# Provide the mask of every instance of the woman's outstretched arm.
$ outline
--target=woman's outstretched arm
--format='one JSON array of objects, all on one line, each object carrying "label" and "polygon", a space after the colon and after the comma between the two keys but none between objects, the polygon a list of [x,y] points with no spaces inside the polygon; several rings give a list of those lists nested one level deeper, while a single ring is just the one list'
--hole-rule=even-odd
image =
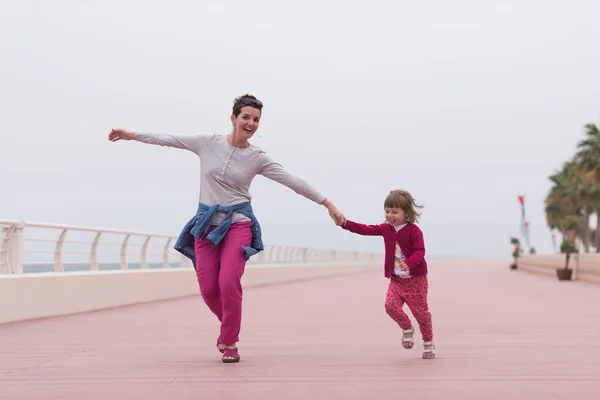
[{"label": "woman's outstretched arm", "polygon": [[342,225],[345,221],[345,217],[333,203],[332,201],[324,196],[303,179],[285,170],[282,165],[274,161],[264,154],[265,160],[259,172],[262,175],[291,189],[297,193],[316,203],[326,207],[330,216],[337,225]]},{"label": "woman's outstretched arm", "polygon": [[112,129],[109,134],[108,139],[113,142],[121,140],[133,140],[148,144],[151,144],[188,150],[198,154],[203,146],[210,137],[210,135],[190,135],[163,133],[143,133],[135,132],[123,129]]}]

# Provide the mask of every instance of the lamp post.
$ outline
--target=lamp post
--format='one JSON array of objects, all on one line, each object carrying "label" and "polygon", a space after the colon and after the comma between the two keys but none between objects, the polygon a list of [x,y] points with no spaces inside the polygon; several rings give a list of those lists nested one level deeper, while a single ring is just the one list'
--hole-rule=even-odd
[{"label": "lamp post", "polygon": [[526,246],[529,250],[530,248],[530,231],[529,227],[530,225],[529,221],[525,221],[524,223],[525,231],[525,238]]},{"label": "lamp post", "polygon": [[521,207],[521,224],[520,229],[523,236],[528,246],[527,230],[527,226],[525,225],[529,223],[525,221],[525,199],[524,195],[518,195],[517,197]]}]

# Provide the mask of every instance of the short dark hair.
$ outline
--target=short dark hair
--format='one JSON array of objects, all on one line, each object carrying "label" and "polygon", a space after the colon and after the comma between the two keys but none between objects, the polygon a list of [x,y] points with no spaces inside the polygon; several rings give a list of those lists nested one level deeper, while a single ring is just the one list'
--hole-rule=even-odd
[{"label": "short dark hair", "polygon": [[241,109],[245,106],[250,106],[257,109],[262,112],[263,103],[254,96],[249,94],[245,94],[235,98],[232,112],[236,117],[240,115]]}]

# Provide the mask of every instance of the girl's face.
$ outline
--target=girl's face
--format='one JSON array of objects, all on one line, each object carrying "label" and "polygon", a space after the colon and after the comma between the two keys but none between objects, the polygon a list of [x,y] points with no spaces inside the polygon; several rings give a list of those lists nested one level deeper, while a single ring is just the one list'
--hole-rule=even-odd
[{"label": "girl's face", "polygon": [[386,221],[390,224],[395,227],[403,224],[407,222],[404,210],[400,208],[389,208],[384,208]]},{"label": "girl's face", "polygon": [[239,137],[247,140],[251,138],[258,129],[260,121],[261,115],[261,111],[253,107],[249,106],[244,106],[238,116],[232,115],[231,120],[234,127],[236,133]]}]

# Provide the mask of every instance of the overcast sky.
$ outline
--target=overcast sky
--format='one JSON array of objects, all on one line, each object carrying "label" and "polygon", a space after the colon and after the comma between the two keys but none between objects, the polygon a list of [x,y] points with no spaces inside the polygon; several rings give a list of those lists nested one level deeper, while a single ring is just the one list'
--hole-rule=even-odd
[{"label": "overcast sky", "polygon": [[[229,132],[232,98],[250,92],[266,103],[256,143],[286,167],[327,195],[350,219],[367,223],[383,222],[383,200],[391,188],[408,189],[424,207],[421,223],[429,256],[510,256],[509,236],[519,234],[520,211],[516,195],[525,194],[532,241],[540,253],[552,251],[551,236],[545,222],[543,201],[550,186],[547,177],[572,155],[587,122],[600,123],[600,1],[507,0],[498,5],[480,1],[303,1],[301,6],[288,8],[275,1],[236,1],[218,2],[175,0],[168,2],[64,0],[48,1],[0,0],[0,218],[178,233],[197,208],[199,164],[191,152],[129,142],[110,143],[106,137],[111,128],[121,127],[137,131],[190,133]],[[336,227],[322,207],[259,175],[251,186],[255,211],[263,227],[265,242],[323,247],[382,251],[382,239],[355,236]]]}]

